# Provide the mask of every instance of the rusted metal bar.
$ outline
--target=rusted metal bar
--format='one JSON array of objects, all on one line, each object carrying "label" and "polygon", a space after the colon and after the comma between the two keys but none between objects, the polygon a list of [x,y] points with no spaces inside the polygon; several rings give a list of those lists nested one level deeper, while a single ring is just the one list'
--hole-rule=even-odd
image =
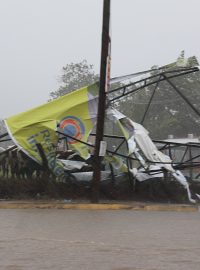
[{"label": "rusted metal bar", "polygon": [[9,135],[7,132],[5,133],[0,135],[0,139],[4,137]]},{"label": "rusted metal bar", "polygon": [[[154,97],[156,90],[157,89],[160,82],[161,81],[159,81],[158,81],[155,86],[152,94],[148,103],[144,114],[142,119],[141,124],[145,123],[144,122],[149,109],[152,101]],[[159,80],[160,80],[161,76],[160,75]]]},{"label": "rusted metal bar", "polygon": [[3,142],[11,141],[11,139],[2,139],[4,140],[0,140],[0,143]]},{"label": "rusted metal bar", "polygon": [[[140,86],[128,91],[128,90],[123,93],[124,94],[119,94],[116,96],[112,98],[109,98],[109,104],[119,99],[131,94],[135,93],[144,88],[157,83],[157,82],[161,82],[166,80],[167,79],[163,76],[168,73],[170,72],[162,72],[158,74],[157,74],[141,80],[139,80],[130,84],[118,88],[108,92],[107,94],[110,96],[111,95],[114,93],[118,93],[116,92],[123,90],[121,89],[126,89],[137,84],[139,84]],[[195,72],[199,71],[199,69],[197,68],[192,68],[178,74],[169,75],[167,78],[170,79],[185,75]],[[158,77],[160,78],[152,82],[152,78],[155,78]],[[141,83],[142,83],[145,82],[145,84],[141,86]],[[162,75],[162,78],[159,77],[159,75]],[[150,80],[150,82],[146,82],[149,80]]]},{"label": "rusted metal bar", "polygon": [[196,108],[186,97],[178,88],[173,82],[172,84],[172,81],[165,75],[163,75],[166,80],[173,88],[182,98],[191,108],[199,117],[200,115],[200,111],[196,109]]},{"label": "rusted metal bar", "polygon": [[7,153],[17,148],[16,144],[15,146],[14,144],[13,146],[6,149],[4,150],[6,151],[1,152],[0,155]]}]

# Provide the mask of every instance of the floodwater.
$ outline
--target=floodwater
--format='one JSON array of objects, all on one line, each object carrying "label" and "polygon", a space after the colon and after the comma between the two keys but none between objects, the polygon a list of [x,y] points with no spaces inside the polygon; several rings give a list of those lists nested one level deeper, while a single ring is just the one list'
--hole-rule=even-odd
[{"label": "floodwater", "polygon": [[3,270],[43,270],[47,269],[64,270],[108,270],[178,270],[200,270],[200,213],[166,212],[136,212],[129,210],[106,211],[70,210],[57,210],[51,209],[47,210],[33,209],[4,210],[0,210],[0,269]]}]

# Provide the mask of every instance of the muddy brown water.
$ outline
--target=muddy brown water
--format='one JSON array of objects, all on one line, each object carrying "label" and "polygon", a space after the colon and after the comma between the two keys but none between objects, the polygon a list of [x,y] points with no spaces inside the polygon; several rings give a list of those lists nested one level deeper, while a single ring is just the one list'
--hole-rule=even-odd
[{"label": "muddy brown water", "polygon": [[47,269],[64,270],[83,270],[153,270],[186,270],[190,269],[195,270],[200,270],[200,212],[191,213],[177,212],[137,212],[126,210],[112,211],[64,210],[17,209],[13,210],[0,209],[0,269],[3,270],[43,270]]}]

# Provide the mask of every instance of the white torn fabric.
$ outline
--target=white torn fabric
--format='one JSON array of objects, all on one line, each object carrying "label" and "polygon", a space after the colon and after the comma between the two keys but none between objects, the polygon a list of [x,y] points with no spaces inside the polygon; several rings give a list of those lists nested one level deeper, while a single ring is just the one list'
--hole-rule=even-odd
[{"label": "white torn fabric", "polygon": [[[165,168],[165,169],[169,171],[174,172],[174,170],[171,165],[171,160],[169,157],[158,150],[155,145],[150,138],[148,134],[148,131],[141,125],[137,123],[133,122],[134,128],[135,128],[135,132],[134,137],[136,142],[140,149],[148,160],[156,163],[157,162],[162,163],[161,166]],[[165,164],[168,163],[170,164]]]},{"label": "white torn fabric", "polygon": [[133,153],[136,159],[138,159],[138,160],[142,166],[146,169],[148,169],[149,166],[148,165],[140,154],[139,151],[139,150],[137,147]]},{"label": "white torn fabric", "polygon": [[62,163],[64,165],[64,169],[69,170],[78,169],[79,171],[82,167],[87,165],[87,163],[79,161],[66,160],[60,159],[59,159]]},{"label": "white torn fabric", "polygon": [[[162,167],[169,171],[174,172],[174,170],[171,165],[171,159],[167,156],[158,150],[155,145],[150,138],[148,134],[149,134],[147,130],[141,125],[133,121],[115,109],[112,108],[107,111],[107,116],[110,120],[115,122],[118,123],[124,134],[127,140],[129,148],[129,155],[131,155],[137,149],[136,147],[136,143],[147,159],[148,160],[154,162],[154,163],[159,162],[163,162]],[[165,163],[169,163],[170,164],[165,164]]]},{"label": "white torn fabric", "polygon": [[[77,181],[84,182],[91,182],[93,178],[93,173],[92,171],[90,172],[80,172],[72,173],[72,174],[76,179]],[[101,171],[101,181],[103,181],[107,180],[110,176],[110,171]]]},{"label": "white torn fabric", "polygon": [[128,144],[129,153],[130,155],[134,153],[136,149],[136,144],[134,138],[134,136],[131,136],[128,140],[127,142]]},{"label": "white torn fabric", "polygon": [[145,173],[144,169],[136,170],[138,169],[134,168],[130,170],[135,178],[140,182],[141,182],[154,178],[163,178],[163,176],[164,176],[162,172],[154,172],[157,170],[161,170],[160,166],[154,165],[150,165],[149,170],[150,171],[152,171],[152,173]]},{"label": "white torn fabric", "polygon": [[192,199],[191,194],[189,187],[189,185],[186,178],[185,177],[181,172],[177,170],[178,171],[176,171],[172,174],[177,181],[186,189],[189,201],[192,203],[196,203],[196,200]]},{"label": "white torn fabric", "polygon": [[4,152],[6,150],[2,147],[0,147],[0,153]]},{"label": "white torn fabric", "polygon": [[147,159],[154,162],[160,162],[160,168],[164,168],[168,171],[172,172],[172,174],[179,183],[186,189],[189,201],[194,204],[196,201],[192,199],[191,194],[187,180],[183,174],[179,171],[175,171],[170,163],[171,163],[171,159],[158,150],[148,135],[148,133],[141,125],[137,124],[135,130],[135,140],[141,150]]},{"label": "white torn fabric", "polygon": [[117,170],[118,170],[122,172],[128,172],[128,170],[127,166],[122,159],[122,158],[114,156],[106,156],[105,159],[108,163],[111,163],[113,167]]},{"label": "white torn fabric", "polygon": [[196,193],[195,195],[196,195],[199,200],[200,200],[200,195]]},{"label": "white torn fabric", "polygon": [[113,122],[115,122],[115,123],[119,120],[126,117],[126,116],[114,108],[108,108],[106,112],[106,114],[107,118]]},{"label": "white torn fabric", "polygon": [[[129,149],[129,155],[134,154],[141,164],[145,170],[153,170],[149,168],[153,166],[153,165],[148,166],[148,161],[153,162],[155,167],[156,162],[159,169],[163,168],[172,173],[176,180],[186,189],[189,201],[195,203],[196,201],[192,199],[191,194],[187,180],[180,171],[175,171],[172,166],[172,162],[170,158],[166,155],[159,151],[149,136],[147,130],[143,126],[139,124],[134,122],[130,119],[115,109],[110,109],[108,112],[107,117],[112,121],[118,124],[127,140]],[[150,174],[146,174],[143,172],[139,171],[135,168],[131,171],[138,181],[144,181],[151,178],[155,177],[163,177],[163,173],[160,173],[160,176],[158,174],[154,176]],[[138,147],[147,160],[146,162],[143,157],[139,154]]]}]

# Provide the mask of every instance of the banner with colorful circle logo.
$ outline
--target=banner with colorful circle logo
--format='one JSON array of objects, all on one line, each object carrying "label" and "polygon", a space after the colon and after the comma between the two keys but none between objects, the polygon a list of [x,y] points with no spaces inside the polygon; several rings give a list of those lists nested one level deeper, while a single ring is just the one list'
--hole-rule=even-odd
[{"label": "banner with colorful circle logo", "polygon": [[57,99],[35,108],[11,117],[5,120],[8,132],[15,143],[28,155],[39,163],[42,162],[36,146],[37,142],[41,144],[49,163],[49,167],[54,171],[56,175],[61,174],[61,169],[55,157],[55,150],[58,138],[56,131],[58,126],[62,132],[74,138],[75,139],[69,138],[67,140],[71,148],[75,149],[83,158],[87,159],[89,156],[88,148],[83,144],[75,140],[76,139],[83,141],[83,142],[87,142],[90,133],[94,126],[96,119],[98,96],[98,84],[94,84],[90,86],[85,87],[65,95]]}]

